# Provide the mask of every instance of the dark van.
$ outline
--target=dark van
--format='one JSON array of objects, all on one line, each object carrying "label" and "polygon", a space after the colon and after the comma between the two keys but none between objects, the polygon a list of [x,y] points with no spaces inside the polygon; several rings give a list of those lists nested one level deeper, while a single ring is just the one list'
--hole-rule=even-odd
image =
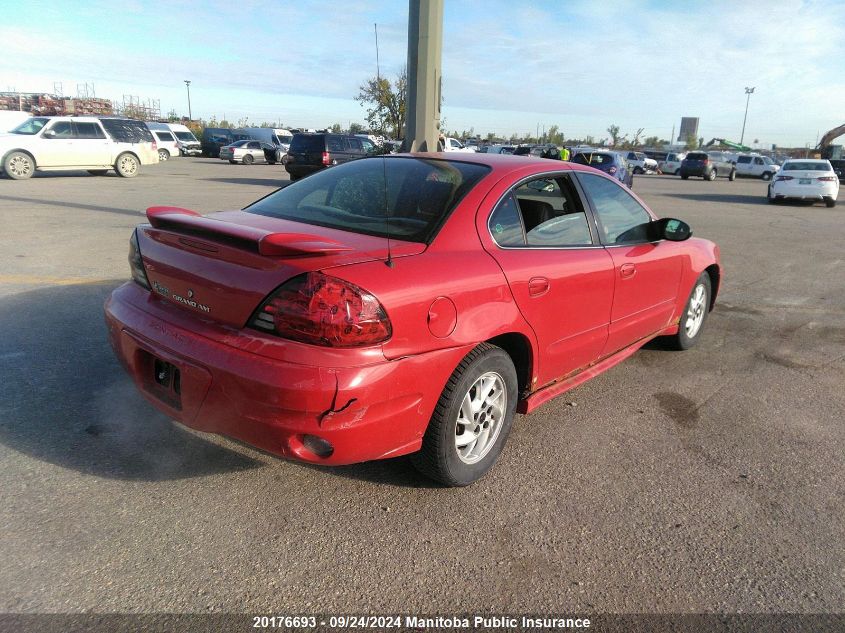
[{"label": "dark van", "polygon": [[292,181],[328,167],[373,155],[377,152],[376,146],[368,139],[352,135],[323,133],[296,133],[292,138],[288,152],[284,159],[285,167]]},{"label": "dark van", "polygon": [[240,140],[252,139],[251,137],[245,130],[225,128],[204,128],[201,142],[202,154],[205,156],[217,158],[220,152],[220,148]]}]

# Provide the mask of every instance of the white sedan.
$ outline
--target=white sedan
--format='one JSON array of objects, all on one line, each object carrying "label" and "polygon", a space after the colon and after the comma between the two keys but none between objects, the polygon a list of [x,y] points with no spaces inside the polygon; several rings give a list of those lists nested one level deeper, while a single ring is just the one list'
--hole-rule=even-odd
[{"label": "white sedan", "polygon": [[768,192],[767,196],[769,203],[775,203],[782,200],[789,199],[824,201],[827,207],[835,207],[839,189],[839,181],[829,161],[825,160],[803,159],[791,159],[784,162],[778,173],[768,186]]}]

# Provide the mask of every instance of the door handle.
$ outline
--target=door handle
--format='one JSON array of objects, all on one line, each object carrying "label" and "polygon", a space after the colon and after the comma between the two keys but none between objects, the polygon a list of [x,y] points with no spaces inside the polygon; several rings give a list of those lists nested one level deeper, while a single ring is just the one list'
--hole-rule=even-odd
[{"label": "door handle", "polygon": [[620,268],[620,274],[622,278],[629,278],[633,276],[636,272],[636,268],[634,264],[630,263],[625,263]]},{"label": "door handle", "polygon": [[548,279],[540,277],[536,277],[529,280],[528,287],[529,296],[534,297],[538,297],[544,294],[549,290],[550,286]]}]

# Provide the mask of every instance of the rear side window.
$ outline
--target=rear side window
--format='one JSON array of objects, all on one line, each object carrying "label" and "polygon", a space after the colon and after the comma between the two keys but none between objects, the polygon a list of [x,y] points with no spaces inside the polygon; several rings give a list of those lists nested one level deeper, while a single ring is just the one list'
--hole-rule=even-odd
[{"label": "rear side window", "polygon": [[115,141],[129,143],[151,142],[154,141],[153,135],[144,122],[130,119],[111,119],[105,118],[100,120],[103,126],[108,133]]},{"label": "rear side window", "polygon": [[750,164],[751,162],[751,157],[749,156],[740,156],[737,160],[738,165],[739,164]]},{"label": "rear side window", "polygon": [[488,173],[489,168],[482,165],[433,159],[397,158],[367,158],[353,161],[314,174],[266,197],[245,209],[252,213],[353,232],[425,243],[430,242],[452,210],[469,190]]},{"label": "rear side window", "polygon": [[328,151],[340,152],[345,150],[344,145],[342,137],[332,136],[326,136],[326,147]]},{"label": "rear side window", "polygon": [[92,122],[73,122],[76,130],[76,137],[82,139],[105,139],[105,136],[100,126]]},{"label": "rear side window", "polygon": [[704,160],[708,158],[707,154],[705,153],[689,153],[686,158],[689,160]]}]

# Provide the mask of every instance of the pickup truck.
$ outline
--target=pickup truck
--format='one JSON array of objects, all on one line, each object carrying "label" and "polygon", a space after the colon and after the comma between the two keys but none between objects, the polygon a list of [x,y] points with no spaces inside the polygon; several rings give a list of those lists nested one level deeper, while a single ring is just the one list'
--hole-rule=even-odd
[{"label": "pickup truck", "polygon": [[475,153],[475,150],[464,146],[461,142],[454,138],[450,137],[444,137],[443,140],[443,152],[452,152]]},{"label": "pickup truck", "polygon": [[780,168],[771,158],[763,156],[757,155],[740,154],[737,158],[736,165],[736,170],[737,176],[752,177],[760,178],[766,181],[771,180]]},{"label": "pickup truck", "polygon": [[656,160],[649,158],[642,152],[629,151],[625,157],[632,169],[634,174],[642,174],[651,171],[656,171],[658,167],[658,164]]}]

